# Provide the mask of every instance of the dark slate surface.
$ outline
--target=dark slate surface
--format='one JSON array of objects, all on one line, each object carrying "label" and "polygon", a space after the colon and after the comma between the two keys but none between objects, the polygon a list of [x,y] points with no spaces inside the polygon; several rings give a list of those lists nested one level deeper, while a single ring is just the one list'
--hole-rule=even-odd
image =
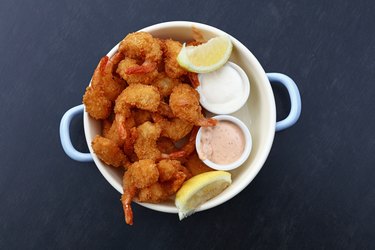
[{"label": "dark slate surface", "polygon": [[[0,2],[0,150],[1,156],[0,179],[0,249],[64,249],[68,248],[113,249],[220,249],[375,249],[375,135],[374,97],[375,93],[375,7],[373,1],[261,1],[257,0],[236,2],[207,0],[194,3],[171,1],[41,1],[4,1]],[[206,23],[224,30],[236,37],[250,49],[268,72],[276,71],[285,73],[293,78],[299,86],[303,103],[302,115],[297,125],[276,135],[272,150],[261,172],[245,190],[228,202],[214,209],[197,214],[179,223],[176,215],[159,213],[134,204],[135,224],[132,228],[124,223],[118,193],[106,182],[93,163],[79,163],[67,158],[60,145],[58,131],[59,121],[66,110],[80,103],[83,92],[100,57],[128,33],[149,25],[169,20],[189,20]],[[73,121],[72,135],[78,149],[87,150],[83,134],[82,118]],[[289,106],[285,93],[275,88],[279,119],[286,115]]]}]

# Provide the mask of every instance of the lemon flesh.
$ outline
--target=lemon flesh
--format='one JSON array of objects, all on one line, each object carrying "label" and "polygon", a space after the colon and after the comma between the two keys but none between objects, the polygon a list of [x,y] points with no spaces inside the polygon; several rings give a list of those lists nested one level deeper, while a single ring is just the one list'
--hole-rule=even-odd
[{"label": "lemon flesh", "polygon": [[216,70],[225,64],[228,60],[231,54],[233,46],[229,36],[220,36],[211,39],[207,42],[201,45],[195,46],[187,46],[184,44],[177,58],[177,60],[180,66],[191,72],[200,73],[206,73],[211,72]]},{"label": "lemon flesh", "polygon": [[175,204],[178,209],[179,218],[181,220],[194,213],[198,207],[207,201],[221,193],[221,192],[231,184],[231,175],[229,172],[221,171],[210,171],[197,175],[186,181],[176,194]]}]

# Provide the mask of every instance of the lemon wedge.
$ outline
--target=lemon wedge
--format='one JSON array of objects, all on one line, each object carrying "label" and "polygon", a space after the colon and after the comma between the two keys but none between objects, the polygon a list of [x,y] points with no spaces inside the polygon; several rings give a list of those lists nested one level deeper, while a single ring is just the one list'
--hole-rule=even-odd
[{"label": "lemon wedge", "polygon": [[202,204],[212,198],[216,196],[220,193],[231,184],[231,175],[229,172],[221,171],[210,171],[197,175],[186,181],[176,194],[175,204],[178,209],[179,218],[181,220],[194,213],[197,208]]},{"label": "lemon wedge", "polygon": [[177,60],[180,66],[191,72],[200,73],[206,73],[211,72],[216,70],[225,64],[228,60],[231,54],[232,48],[233,46],[229,36],[220,36],[211,39],[205,43],[197,46],[187,46],[184,44],[177,58]]}]

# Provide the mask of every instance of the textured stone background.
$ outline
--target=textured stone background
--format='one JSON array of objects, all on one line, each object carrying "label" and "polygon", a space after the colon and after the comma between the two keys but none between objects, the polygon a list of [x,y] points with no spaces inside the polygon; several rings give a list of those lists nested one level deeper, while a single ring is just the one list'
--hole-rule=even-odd
[{"label": "textured stone background", "polygon": [[[375,249],[375,135],[375,99],[375,6],[373,1],[288,1],[284,0],[220,1],[209,0],[196,2],[160,1],[19,1],[3,0],[0,4],[0,148],[0,249],[64,249],[69,248],[114,249],[239,249]],[[188,20],[206,23],[226,31],[238,39],[253,52],[267,72],[275,71],[287,74],[295,80],[301,92],[303,106],[301,118],[295,126],[276,135],[272,150],[262,170],[251,184],[235,198],[217,208],[197,214],[179,223],[176,215],[160,213],[134,204],[135,224],[132,228],[125,224],[118,194],[103,178],[93,163],[76,163],[65,155],[60,145],[58,130],[60,119],[66,110],[81,103],[82,94],[100,57],[128,33],[152,24],[173,20]],[[77,118],[72,125],[72,134],[76,147],[83,151],[88,150],[83,135],[82,118]],[[279,120],[287,114],[289,106],[285,91],[275,88]]]}]

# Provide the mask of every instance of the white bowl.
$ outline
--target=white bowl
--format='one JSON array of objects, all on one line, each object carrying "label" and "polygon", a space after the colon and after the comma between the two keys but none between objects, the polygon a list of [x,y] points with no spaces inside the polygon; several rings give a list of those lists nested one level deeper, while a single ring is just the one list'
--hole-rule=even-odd
[{"label": "white bowl", "polygon": [[[250,157],[245,161],[241,167],[231,171],[232,177],[232,184],[219,195],[203,204],[198,211],[212,208],[221,204],[229,200],[243,190],[254,178],[261,169],[269,154],[273,141],[275,133],[276,113],[275,102],[271,86],[265,72],[260,64],[253,54],[240,42],[230,35],[233,45],[233,51],[229,60],[240,66],[246,73],[251,83],[251,97],[245,105],[240,110],[233,114],[244,122],[249,129],[252,135],[252,151]],[[193,27],[199,30],[205,39],[209,39],[221,35],[228,34],[216,28],[200,23],[180,21],[156,24],[141,30],[151,33],[153,36],[161,38],[170,38],[181,41],[193,40]],[[95,155],[91,146],[91,142],[96,135],[101,133],[101,123],[90,117],[87,112],[84,112],[84,130],[88,146],[96,165],[102,174],[106,179],[118,192],[122,193],[122,175],[120,171],[106,165],[101,161]],[[173,201],[158,204],[138,203],[141,205],[157,211],[172,213],[178,213]],[[119,49],[117,44],[107,55],[111,56]]]},{"label": "white bowl", "polygon": [[[243,152],[239,158],[235,161],[229,164],[219,164],[212,161],[208,159],[203,159],[203,162],[208,166],[216,170],[222,170],[224,171],[233,170],[239,167],[246,161],[249,156],[251,152],[252,145],[252,141],[251,134],[248,128],[242,121],[237,118],[233,116],[227,115],[220,115],[212,117],[214,118],[220,122],[221,121],[228,121],[233,123],[238,126],[241,130],[245,139],[245,144]],[[201,146],[201,138],[202,128],[200,128],[197,134],[196,139],[196,146],[197,152],[200,152]]]}]

